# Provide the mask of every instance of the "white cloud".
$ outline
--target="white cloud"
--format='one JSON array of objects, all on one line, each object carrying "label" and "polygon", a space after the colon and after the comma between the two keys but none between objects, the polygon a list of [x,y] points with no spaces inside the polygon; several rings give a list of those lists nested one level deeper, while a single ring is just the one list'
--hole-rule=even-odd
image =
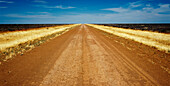
[{"label": "white cloud", "polygon": [[67,6],[69,7],[64,7],[61,5],[57,6],[51,7],[50,6],[46,6],[46,8],[53,8],[66,9],[72,9],[77,7]]},{"label": "white cloud", "polygon": [[120,7],[118,8],[109,8],[103,9],[101,10],[105,10],[117,12],[125,12],[129,11],[129,9],[125,9],[125,8]]},{"label": "white cloud", "polygon": [[105,10],[117,12],[119,13],[106,14],[103,14],[102,18],[105,19],[102,21],[111,20],[109,21],[124,22],[130,22],[128,21],[135,22],[160,22],[158,21],[165,22],[163,21],[168,22],[166,21],[170,22],[170,14],[167,13],[170,12],[170,4],[159,4],[158,6],[160,7],[156,8],[155,8],[150,5],[146,6],[147,5],[142,5],[147,7],[140,8],[142,9],[137,9],[135,10],[130,7],[132,6],[128,6],[128,8],[119,7],[117,8],[111,8],[102,9],[100,10]]},{"label": "white cloud", "polygon": [[21,18],[56,18],[56,17],[48,14],[40,15],[29,15],[15,14],[8,14],[3,16],[8,17]]},{"label": "white cloud", "polygon": [[[100,10],[113,11],[118,13],[110,13],[96,14],[98,13],[85,14],[77,13],[69,15],[65,14],[66,15],[60,15],[54,16],[57,14],[51,14],[47,12],[29,12],[34,14],[25,15],[17,14],[13,14],[3,15],[7,17],[24,18],[28,18],[32,19],[30,21],[31,23],[35,22],[36,23],[38,22],[47,23],[51,22],[52,23],[58,22],[71,23],[75,22],[80,23],[116,23],[114,22],[119,23],[132,22],[136,23],[141,22],[170,22],[170,14],[160,14],[160,12],[165,12],[165,13],[169,11],[170,13],[170,4],[158,4],[158,7],[156,8],[149,4],[144,4],[140,7],[144,6],[146,6],[142,8],[137,10],[134,10],[130,4],[129,5],[127,8],[122,7],[112,8],[108,8],[102,9]],[[38,7],[49,8],[67,9],[76,8],[74,7],[66,7],[61,5],[59,6],[53,6],[41,5],[37,5]],[[28,20],[25,20],[25,22],[28,22]],[[41,13],[43,14],[40,14]],[[40,15],[37,15],[38,14]]]},{"label": "white cloud", "polygon": [[100,10],[105,10],[112,11],[120,13],[129,13],[139,11],[144,12],[148,12],[154,14],[152,15],[157,15],[161,12],[170,12],[170,4],[159,4],[159,6],[158,4],[159,8],[155,8],[150,5],[146,5],[148,6],[141,8],[143,9],[135,10],[131,9],[130,7],[128,8],[124,8],[120,7],[116,8],[110,8],[102,9]]},{"label": "white cloud", "polygon": [[149,7],[145,7],[141,9],[143,9],[143,10],[147,11],[151,11],[155,8]]},{"label": "white cloud", "polygon": [[77,7],[68,6],[64,6],[60,5],[56,6],[52,6],[42,5],[33,5],[37,7],[52,8],[65,9],[72,9]]},{"label": "white cloud", "polygon": [[[167,19],[170,19],[170,15],[168,16],[169,15],[163,16],[153,15],[152,13],[148,13],[143,11],[132,11],[129,13],[123,13],[113,14],[114,13],[106,14],[105,13],[101,14],[95,13],[97,14],[88,13],[90,14],[78,13],[74,13],[74,15],[67,14],[63,15],[59,15],[55,16],[49,15],[48,16],[46,15],[44,19],[42,15],[39,19],[39,15],[34,15],[34,17],[32,18],[33,15],[26,15],[28,16],[21,15],[17,14],[19,15],[9,15],[12,17],[24,18],[27,17],[31,19],[21,19],[17,21],[15,20],[11,21],[11,23],[17,22],[20,23],[143,23],[152,22],[150,23],[157,22],[170,22],[170,20]],[[7,21],[9,21],[8,19]]]},{"label": "white cloud", "polygon": [[7,7],[0,7],[1,8],[9,8]]},{"label": "white cloud", "polygon": [[42,0],[35,0],[32,2],[41,3],[48,3],[46,1]]},{"label": "white cloud", "polygon": [[132,6],[133,8],[142,6],[141,2],[139,1],[135,2],[129,3],[131,8]]},{"label": "white cloud", "polygon": [[40,13],[47,14],[49,12],[25,12],[28,13],[35,13],[33,14]]},{"label": "white cloud", "polygon": [[166,12],[164,13],[169,12],[170,12],[170,4],[160,4],[157,6],[161,6],[158,8],[154,8],[150,6],[151,7],[145,7],[144,6],[143,11],[149,11],[153,13],[154,14],[159,15],[160,12]]},{"label": "white cloud", "polygon": [[141,11],[133,11],[129,13],[125,13],[111,14],[112,13],[108,14],[89,14],[91,13],[87,14],[78,14],[78,13],[74,15],[62,15],[55,17],[57,18],[47,20],[47,21],[52,22],[64,22],[69,23],[67,22],[74,23],[72,22],[81,23],[116,23],[114,22],[119,23],[124,23],[129,22],[127,23],[131,22],[135,23],[140,22],[162,22],[166,21],[170,22],[170,20],[167,19],[170,18],[170,16],[162,16],[154,15],[151,13],[149,13]]},{"label": "white cloud", "polygon": [[170,4],[159,4],[160,8],[169,8],[170,6]]},{"label": "white cloud", "polygon": [[13,3],[15,2],[9,1],[0,1],[0,3]]}]

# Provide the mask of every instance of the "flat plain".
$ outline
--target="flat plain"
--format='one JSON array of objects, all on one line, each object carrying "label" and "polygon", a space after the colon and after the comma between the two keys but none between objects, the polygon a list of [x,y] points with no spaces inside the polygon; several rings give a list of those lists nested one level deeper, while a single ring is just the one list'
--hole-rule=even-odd
[{"label": "flat plain", "polygon": [[[0,85],[3,86],[36,86],[89,86],[169,86],[170,77],[169,76],[170,72],[169,68],[170,68],[169,60],[170,54],[163,50],[141,43],[140,42],[107,32],[108,27],[104,26],[99,28],[100,24],[95,27],[95,25],[81,24],[83,25],[78,24],[69,27],[67,31],[62,34],[58,36],[54,36],[41,44],[28,51],[27,50],[21,54],[17,54],[11,58],[5,61],[1,61],[0,68]],[[117,28],[114,32],[118,31]],[[34,41],[35,43],[40,41]],[[125,33],[124,31],[120,33]],[[146,36],[142,38],[147,38]],[[165,41],[170,41],[165,39]],[[166,45],[169,47],[169,44]]]}]

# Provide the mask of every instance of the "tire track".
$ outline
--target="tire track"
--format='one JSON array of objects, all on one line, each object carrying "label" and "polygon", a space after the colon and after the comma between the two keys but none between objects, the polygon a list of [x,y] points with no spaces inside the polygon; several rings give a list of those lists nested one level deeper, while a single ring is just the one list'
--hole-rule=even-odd
[{"label": "tire track", "polygon": [[72,85],[77,86],[144,86],[142,85],[149,86],[153,86],[160,85],[154,79],[130,60],[122,53],[112,44],[111,43],[93,30],[85,25],[82,25],[77,31],[71,39],[68,45],[59,57],[54,57],[59,59],[55,62],[54,66],[49,72],[40,85],[41,86],[68,86]]},{"label": "tire track", "polygon": [[[156,81],[149,75],[143,70],[136,65],[130,60],[129,60],[127,56],[126,56],[122,53],[120,52],[122,51],[118,51],[120,50],[116,48],[118,47],[116,47],[107,40],[102,37],[103,36],[97,37],[95,36],[97,35],[92,35],[95,37],[93,38],[99,41],[98,43],[102,45],[102,46],[106,46],[102,48],[105,48],[111,56],[115,56],[111,58],[115,59],[113,60],[119,60],[115,62],[119,62],[119,64],[123,64],[125,66],[129,69],[135,71],[137,73],[146,80],[145,83],[142,84],[151,85],[158,85],[160,86],[160,84]],[[95,33],[93,32],[95,31],[91,30],[90,29],[91,33]]]}]

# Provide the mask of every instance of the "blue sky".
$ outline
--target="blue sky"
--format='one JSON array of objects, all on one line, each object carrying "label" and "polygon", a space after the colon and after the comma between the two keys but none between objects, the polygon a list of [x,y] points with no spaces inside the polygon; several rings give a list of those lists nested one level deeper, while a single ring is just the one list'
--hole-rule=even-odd
[{"label": "blue sky", "polygon": [[35,24],[60,23],[170,23],[170,0],[0,0],[0,24]]}]

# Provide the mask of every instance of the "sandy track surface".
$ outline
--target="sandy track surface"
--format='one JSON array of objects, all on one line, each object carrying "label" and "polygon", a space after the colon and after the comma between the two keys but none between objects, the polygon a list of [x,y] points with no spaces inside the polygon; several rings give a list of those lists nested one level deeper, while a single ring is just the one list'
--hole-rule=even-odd
[{"label": "sandy track surface", "polygon": [[[0,66],[0,84],[3,86],[12,86],[21,85],[31,86],[29,85],[38,86],[78,86],[155,86],[164,85],[169,86],[168,80],[169,82],[169,74],[158,67],[155,69],[160,71],[160,72],[153,72],[156,70],[151,70],[148,72],[144,67],[140,67],[137,62],[129,59],[135,57],[135,54],[131,54],[130,52],[123,49],[110,41],[105,37],[100,34],[95,29],[85,25],[81,25],[76,27],[70,31],[38,47],[33,50],[28,52],[21,56],[18,56],[13,59],[3,63]],[[151,66],[141,61],[142,65]],[[160,74],[162,70],[163,72]]]}]

